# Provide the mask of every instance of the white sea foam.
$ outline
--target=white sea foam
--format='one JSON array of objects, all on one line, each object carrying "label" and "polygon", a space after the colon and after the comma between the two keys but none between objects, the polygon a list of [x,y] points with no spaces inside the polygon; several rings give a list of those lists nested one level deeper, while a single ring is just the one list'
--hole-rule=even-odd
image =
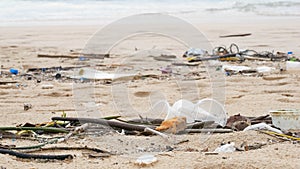
[{"label": "white sea foam", "polygon": [[195,0],[116,0],[74,0],[70,1],[60,0],[0,0],[0,25],[20,24],[24,24],[28,22],[34,22],[38,21],[47,22],[60,22],[64,23],[69,22],[77,22],[80,20],[97,20],[104,23],[122,17],[142,13],[165,13],[178,16],[195,17],[205,13],[244,13],[268,16],[300,16],[300,4],[299,0],[279,1],[281,0],[203,0],[199,1]]}]

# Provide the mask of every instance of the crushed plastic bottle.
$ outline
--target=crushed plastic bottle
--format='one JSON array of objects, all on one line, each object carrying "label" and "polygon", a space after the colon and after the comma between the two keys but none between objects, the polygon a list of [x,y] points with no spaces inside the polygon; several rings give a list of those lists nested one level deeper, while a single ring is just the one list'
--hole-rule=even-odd
[{"label": "crushed plastic bottle", "polygon": [[154,106],[154,109],[158,110],[162,110],[167,113],[167,115],[164,120],[167,120],[175,117],[179,117],[181,116],[186,117],[187,123],[192,123],[196,121],[214,121],[220,125],[224,127],[225,126],[227,121],[227,117],[226,112],[223,106],[217,101],[213,99],[203,99],[199,101],[195,104],[187,100],[181,99],[174,103],[171,107],[168,102],[165,100],[157,102]]}]

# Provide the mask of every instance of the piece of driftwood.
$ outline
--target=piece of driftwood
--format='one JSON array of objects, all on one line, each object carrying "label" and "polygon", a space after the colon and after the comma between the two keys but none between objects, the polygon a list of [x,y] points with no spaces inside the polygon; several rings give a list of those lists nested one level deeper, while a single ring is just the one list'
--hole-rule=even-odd
[{"label": "piece of driftwood", "polygon": [[80,56],[76,55],[68,55],[56,54],[58,55],[54,54],[38,54],[37,57],[48,58],[77,58]]},{"label": "piece of driftwood", "polygon": [[149,126],[137,125],[130,124],[116,121],[112,121],[103,119],[87,118],[83,118],[67,117],[52,117],[52,120],[70,121],[78,121],[82,123],[92,123],[104,125],[113,127],[120,128],[126,130],[130,130],[139,131],[143,132],[144,131],[146,127],[153,128],[154,128],[153,126]]},{"label": "piece of driftwood", "polygon": [[70,154],[62,155],[47,155],[33,154],[23,153],[7,149],[0,149],[0,153],[3,154],[8,154],[19,158],[32,159],[51,159],[60,160],[71,159],[74,157]]},{"label": "piece of driftwood", "polygon": [[67,67],[57,66],[59,67],[54,67],[38,68],[29,68],[28,67],[27,72],[44,71],[55,71],[62,70],[66,71],[76,69],[87,67],[88,66],[71,66]]},{"label": "piece of driftwood", "polygon": [[155,134],[156,134],[167,140],[169,139],[168,135],[165,134],[150,128],[146,127],[145,129],[146,133],[147,131],[152,133]]},{"label": "piece of driftwood", "polygon": [[236,34],[226,35],[222,35],[218,37],[222,38],[235,37],[243,37],[253,35],[250,33],[246,33],[242,34]]},{"label": "piece of driftwood", "polygon": [[252,121],[256,121],[265,119],[269,117],[269,115],[265,115],[261,116],[252,118],[249,119]]},{"label": "piece of driftwood", "polygon": [[87,150],[92,151],[98,153],[104,153],[111,154],[110,152],[96,148],[86,146],[82,147],[74,147],[58,146],[53,146],[55,147],[50,147],[42,148],[42,147],[38,149],[30,150],[26,151],[26,153],[31,152],[49,151],[60,150]]},{"label": "piece of driftwood", "polygon": [[52,144],[57,142],[59,140],[56,138],[54,139],[52,139],[44,143],[43,143],[36,145],[28,146],[14,147],[10,149],[19,150],[24,150],[33,149],[37,149],[42,147],[48,144]]},{"label": "piece of driftwood", "polygon": [[188,61],[189,62],[199,62],[203,61],[216,60],[228,58],[233,57],[237,57],[235,56],[243,54],[241,53],[229,53],[231,54],[227,54],[220,56],[215,56],[215,55],[208,57],[200,57],[194,58]]},{"label": "piece of driftwood", "polygon": [[16,130],[18,131],[25,130],[40,131],[38,130],[50,133],[66,133],[70,132],[65,129],[50,127],[0,127],[0,130],[4,131],[9,130]]},{"label": "piece of driftwood", "polygon": [[[147,118],[140,117],[140,119],[136,119],[128,120],[127,123],[136,124],[142,124],[159,125],[165,120],[163,119],[159,119],[149,118],[145,117]],[[124,120],[123,122],[125,122]]]},{"label": "piece of driftwood", "polygon": [[213,123],[214,125],[214,121],[205,121],[203,122],[197,122],[189,124],[187,124],[187,128],[190,129],[199,129],[211,126]]},{"label": "piece of driftwood", "polygon": [[70,59],[79,58],[81,56],[87,58],[99,59],[108,58],[109,56],[109,54],[88,54],[76,55],[72,55],[56,54],[38,54],[37,57],[48,58],[72,58]]},{"label": "piece of driftwood", "polygon": [[17,81],[0,81],[0,85],[14,84],[19,82]]}]

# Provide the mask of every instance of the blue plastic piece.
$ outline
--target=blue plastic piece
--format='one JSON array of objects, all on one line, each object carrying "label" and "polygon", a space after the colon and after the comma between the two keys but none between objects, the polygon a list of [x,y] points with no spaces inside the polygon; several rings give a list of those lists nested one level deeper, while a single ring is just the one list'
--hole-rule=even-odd
[{"label": "blue plastic piece", "polygon": [[10,73],[17,75],[18,74],[18,70],[16,69],[11,68],[10,71]]}]

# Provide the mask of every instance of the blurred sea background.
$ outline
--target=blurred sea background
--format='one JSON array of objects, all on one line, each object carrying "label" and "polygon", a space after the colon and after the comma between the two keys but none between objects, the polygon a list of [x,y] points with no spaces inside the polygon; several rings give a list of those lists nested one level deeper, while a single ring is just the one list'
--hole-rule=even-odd
[{"label": "blurred sea background", "polygon": [[30,25],[48,25],[81,24],[106,24],[123,17],[129,16],[134,14],[147,13],[163,13],[168,14],[192,21],[192,20],[201,18],[204,20],[209,20],[213,18],[219,18],[225,21],[229,17],[262,17],[266,18],[277,17],[300,17],[300,0],[290,0],[286,1],[280,0],[0,0],[0,26],[15,26],[19,25],[23,26]]}]

